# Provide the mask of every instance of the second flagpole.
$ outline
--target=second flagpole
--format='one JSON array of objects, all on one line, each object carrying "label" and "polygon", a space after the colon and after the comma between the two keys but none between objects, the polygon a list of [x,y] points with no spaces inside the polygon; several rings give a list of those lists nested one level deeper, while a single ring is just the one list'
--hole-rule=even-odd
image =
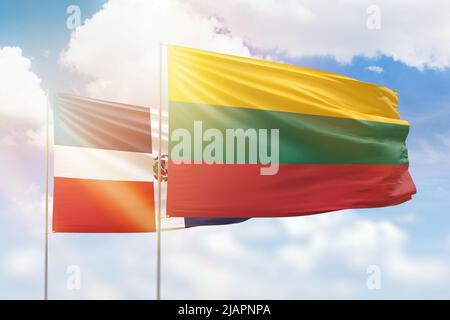
[{"label": "second flagpole", "polygon": [[45,231],[44,236],[45,234],[44,265],[44,300],[48,300],[48,222],[48,218],[49,200],[48,202],[49,194],[49,183],[48,179],[49,171],[49,116],[50,102],[51,104],[50,97],[50,93],[47,89],[46,117],[46,140],[45,147],[46,145],[45,152]]},{"label": "second flagpole", "polygon": [[163,45],[160,41],[159,47],[160,51],[159,64],[160,65],[159,72],[159,77],[160,81],[159,86],[159,110],[158,117],[159,115],[158,128],[158,207],[156,220],[157,234],[156,239],[157,251],[157,255],[156,259],[157,263],[156,268],[156,300],[161,300],[161,202],[162,198],[161,194],[161,165],[162,143],[162,105],[163,97],[162,99],[163,91],[162,81],[163,61]]}]

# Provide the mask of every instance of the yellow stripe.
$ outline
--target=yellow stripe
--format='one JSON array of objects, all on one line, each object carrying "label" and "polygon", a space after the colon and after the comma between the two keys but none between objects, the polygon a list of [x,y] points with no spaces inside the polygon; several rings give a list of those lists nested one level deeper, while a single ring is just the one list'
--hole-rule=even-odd
[{"label": "yellow stripe", "polygon": [[385,87],[363,82],[341,75],[295,66],[267,61],[228,55],[177,46],[168,46],[169,100],[174,101],[206,104],[210,105],[239,107],[325,116],[392,123],[404,125],[408,125],[407,121],[401,120],[397,108],[398,100],[396,92]]}]

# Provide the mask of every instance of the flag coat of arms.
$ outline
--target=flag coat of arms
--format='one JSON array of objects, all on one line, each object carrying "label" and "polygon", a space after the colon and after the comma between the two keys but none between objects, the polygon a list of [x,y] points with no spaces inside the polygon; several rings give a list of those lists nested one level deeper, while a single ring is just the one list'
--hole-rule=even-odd
[{"label": "flag coat of arms", "polygon": [[[359,81],[345,76],[285,64],[233,56],[177,46],[168,46],[169,150],[168,215],[175,217],[270,217],[305,215],[344,209],[379,207],[399,204],[410,199],[416,190],[408,170],[408,156],[405,142],[409,129],[408,122],[401,119],[397,109],[398,101],[397,93],[389,88]],[[267,159],[270,154],[276,169],[263,175],[264,170],[269,170]],[[241,141],[237,141],[238,135],[228,135],[228,130],[239,130]],[[241,142],[246,150],[239,155],[236,147]],[[228,136],[234,140],[228,149]]]}]

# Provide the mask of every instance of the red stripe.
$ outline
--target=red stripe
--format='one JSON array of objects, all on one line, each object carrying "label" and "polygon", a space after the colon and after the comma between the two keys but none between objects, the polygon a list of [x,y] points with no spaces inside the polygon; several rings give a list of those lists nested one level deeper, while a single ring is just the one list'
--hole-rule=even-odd
[{"label": "red stripe", "polygon": [[306,215],[343,209],[378,207],[398,204],[409,200],[416,190],[408,171],[408,165],[362,164],[331,164],[327,165],[307,164],[280,164],[278,174],[270,176],[260,176],[261,165],[211,164],[187,164],[177,165],[169,163],[168,211],[169,215],[177,217],[272,217]]},{"label": "red stripe", "polygon": [[97,233],[122,232],[150,232],[155,231],[154,198],[153,182],[138,182],[80,179],[54,177],[54,197],[53,228],[54,232]]}]

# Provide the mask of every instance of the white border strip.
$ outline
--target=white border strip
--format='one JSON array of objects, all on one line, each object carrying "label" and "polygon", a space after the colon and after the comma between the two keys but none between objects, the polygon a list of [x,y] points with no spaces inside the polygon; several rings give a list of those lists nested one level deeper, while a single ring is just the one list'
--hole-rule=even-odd
[{"label": "white border strip", "polygon": [[59,177],[87,179],[124,181],[145,181],[149,182],[154,181],[153,172],[153,158],[151,154],[147,153],[131,152],[111,150],[78,147],[54,145],[54,176]]}]

